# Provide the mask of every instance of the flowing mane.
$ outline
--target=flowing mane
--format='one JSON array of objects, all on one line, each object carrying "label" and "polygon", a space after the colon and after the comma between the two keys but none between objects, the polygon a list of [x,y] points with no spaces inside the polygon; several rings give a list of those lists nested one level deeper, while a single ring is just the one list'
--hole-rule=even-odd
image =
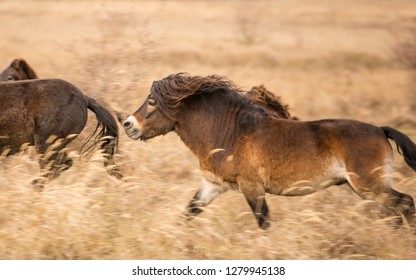
[{"label": "flowing mane", "polygon": [[204,77],[198,76],[190,76],[186,73],[176,73],[168,76],[162,80],[154,81],[151,88],[151,94],[158,104],[162,114],[171,119],[173,119],[183,101],[189,97],[201,94],[206,94],[222,92],[222,93],[235,95],[244,98],[241,90],[232,82],[223,77],[216,75],[212,75]]},{"label": "flowing mane", "polygon": [[36,73],[31,66],[27,63],[25,59],[19,58],[17,58],[12,61],[9,66],[0,73],[0,81],[15,80],[19,80],[38,79],[38,77]]},{"label": "flowing mane", "polygon": [[247,92],[245,96],[253,103],[267,109],[278,117],[288,119],[298,120],[298,118],[290,115],[289,109],[289,105],[282,103],[281,97],[277,96],[267,89],[263,84],[259,86],[254,86]]}]

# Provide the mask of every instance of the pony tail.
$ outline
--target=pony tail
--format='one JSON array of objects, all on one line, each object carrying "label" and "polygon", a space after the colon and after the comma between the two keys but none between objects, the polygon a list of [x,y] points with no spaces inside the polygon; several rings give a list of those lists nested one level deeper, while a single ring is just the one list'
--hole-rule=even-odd
[{"label": "pony tail", "polygon": [[[107,109],[102,106],[93,99],[87,96],[85,96],[88,105],[87,106],[91,111],[95,113],[98,123],[98,124],[93,134],[89,137],[84,145],[97,133],[96,138],[97,140],[89,147],[83,153],[90,151],[96,145],[101,142],[100,147],[104,152],[107,156],[107,160],[105,163],[106,166],[114,164],[114,159],[113,157],[117,146],[119,134],[118,133],[118,127],[117,123],[115,119]],[[116,177],[120,177],[122,175],[115,174]],[[100,126],[102,128],[99,130]]]},{"label": "pony tail", "polygon": [[396,143],[398,152],[402,154],[406,163],[414,170],[416,171],[416,145],[409,137],[397,130],[390,127],[384,126],[385,127],[380,127],[384,132],[387,138],[394,140]]}]

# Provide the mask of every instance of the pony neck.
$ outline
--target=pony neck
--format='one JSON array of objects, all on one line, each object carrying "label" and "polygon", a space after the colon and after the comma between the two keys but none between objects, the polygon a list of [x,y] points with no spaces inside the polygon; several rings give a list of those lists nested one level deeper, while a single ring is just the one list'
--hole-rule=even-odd
[{"label": "pony neck", "polygon": [[185,100],[181,108],[176,117],[176,123],[175,131],[181,139],[200,160],[209,157],[215,151],[224,150],[223,156],[232,154],[232,149],[236,141],[245,135],[248,131],[244,125],[247,119],[256,119],[258,114],[249,111],[258,110],[258,108],[251,105],[246,102],[242,102],[240,98],[228,98],[214,94],[202,94]]}]

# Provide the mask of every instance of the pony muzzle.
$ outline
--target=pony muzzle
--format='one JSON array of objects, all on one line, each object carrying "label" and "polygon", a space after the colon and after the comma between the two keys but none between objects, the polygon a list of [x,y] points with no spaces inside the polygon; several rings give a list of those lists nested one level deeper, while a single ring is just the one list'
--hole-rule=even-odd
[{"label": "pony muzzle", "polygon": [[135,117],[133,116],[129,116],[126,121],[123,122],[123,127],[125,131],[128,136],[129,137],[135,140],[139,139],[141,136],[140,127]]}]

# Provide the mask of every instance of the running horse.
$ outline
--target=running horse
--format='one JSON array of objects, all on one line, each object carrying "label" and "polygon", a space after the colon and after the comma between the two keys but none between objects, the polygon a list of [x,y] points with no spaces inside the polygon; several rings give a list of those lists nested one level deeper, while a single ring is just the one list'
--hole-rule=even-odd
[{"label": "running horse", "polygon": [[259,226],[264,229],[270,225],[269,211],[265,199],[265,193],[278,195],[295,196],[306,195],[333,185],[347,184],[356,193],[364,199],[375,200],[391,210],[392,214],[403,216],[410,220],[416,211],[412,196],[392,189],[392,179],[390,175],[393,165],[393,150],[388,139],[395,141],[406,162],[412,169],[416,170],[416,145],[404,134],[390,127],[379,127],[355,120],[339,119],[331,119],[312,121],[296,121],[277,117],[262,107],[252,103],[231,81],[216,75],[202,77],[179,73],[153,82],[149,95],[143,104],[123,124],[126,134],[132,139],[145,141],[154,137],[175,131],[186,145],[199,159],[202,176],[202,184],[187,207],[187,215],[191,217],[199,213],[216,197],[228,189],[238,190],[243,193],[257,220]]},{"label": "running horse", "polygon": [[[45,178],[54,178],[62,171],[70,167],[73,163],[63,148],[73,140],[75,136],[82,131],[87,121],[87,109],[91,110],[96,116],[98,123],[95,133],[97,139],[94,144],[98,144],[107,156],[105,163],[107,165],[113,164],[113,158],[118,138],[118,127],[114,118],[108,110],[91,98],[85,95],[75,86],[65,81],[57,79],[47,79],[43,80],[33,80],[10,82],[0,82],[0,153],[9,155],[17,153],[24,144],[34,145],[37,152],[41,155],[39,162]],[[120,177],[119,175],[109,170],[110,174]]]}]

